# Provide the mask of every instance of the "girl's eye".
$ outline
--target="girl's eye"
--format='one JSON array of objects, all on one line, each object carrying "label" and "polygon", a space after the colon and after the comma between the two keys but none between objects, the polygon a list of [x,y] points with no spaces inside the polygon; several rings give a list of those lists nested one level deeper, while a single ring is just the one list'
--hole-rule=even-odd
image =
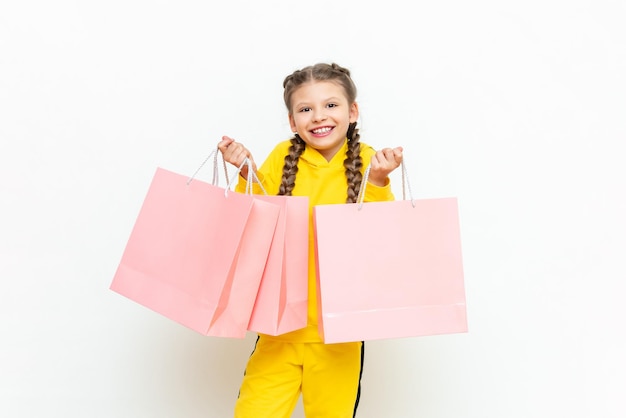
[{"label": "girl's eye", "polygon": [[327,106],[327,107],[332,108],[336,107],[338,105],[334,103],[329,103]]},{"label": "girl's eye", "polygon": [[311,110],[309,107],[304,107],[300,109],[300,112],[307,112]]}]

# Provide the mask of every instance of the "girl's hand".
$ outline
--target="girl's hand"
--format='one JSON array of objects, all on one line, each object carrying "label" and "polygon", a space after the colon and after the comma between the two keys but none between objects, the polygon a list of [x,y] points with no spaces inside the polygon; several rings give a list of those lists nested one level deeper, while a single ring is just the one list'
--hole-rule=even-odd
[{"label": "girl's hand", "polygon": [[377,186],[382,187],[387,184],[388,175],[402,163],[403,155],[403,151],[402,147],[397,147],[395,148],[385,148],[376,152],[376,153],[371,159],[370,165],[369,182]]},{"label": "girl's hand", "polygon": [[[234,139],[227,136],[223,136],[221,141],[218,144],[218,148],[222,153],[225,161],[239,168],[246,158],[248,158],[252,165],[254,171],[256,172],[256,165],[249,150],[245,148],[242,144],[235,141]],[[247,178],[248,172],[248,167],[247,164],[241,168],[240,174],[242,177]]]}]

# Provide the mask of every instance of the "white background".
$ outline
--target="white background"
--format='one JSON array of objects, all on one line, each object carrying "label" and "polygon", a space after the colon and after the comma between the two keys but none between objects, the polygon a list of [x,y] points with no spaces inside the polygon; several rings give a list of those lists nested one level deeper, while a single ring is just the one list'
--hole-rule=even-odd
[{"label": "white background", "polygon": [[368,342],[359,418],[485,418],[624,417],[626,385],[625,296],[626,213],[624,147],[626,130],[626,7],[621,0],[440,1],[436,2],[375,1],[122,1],[94,2],[1,1],[0,15],[0,417],[229,417],[254,337],[238,340],[203,337],[107,289],[156,166],[190,175],[225,133],[247,144],[260,163],[275,143],[291,135],[282,101],[282,78],[297,68],[321,61],[334,61],[351,69],[359,91],[361,140],[376,147],[403,145],[415,197],[459,197],[469,324],[468,334]]}]

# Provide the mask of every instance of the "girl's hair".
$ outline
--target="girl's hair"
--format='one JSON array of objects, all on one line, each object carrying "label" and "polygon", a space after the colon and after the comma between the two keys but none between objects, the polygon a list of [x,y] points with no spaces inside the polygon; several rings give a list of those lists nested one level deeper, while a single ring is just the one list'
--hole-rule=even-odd
[{"label": "girl's hair", "polygon": [[[291,114],[291,98],[294,91],[307,82],[316,81],[331,81],[340,85],[343,89],[350,105],[356,101],[356,88],[350,76],[350,71],[336,64],[319,63],[296,71],[285,78],[283,83],[284,91],[284,103]],[[349,126],[346,136],[348,140],[348,147],[344,164],[347,181],[347,203],[356,203],[362,179],[361,169],[362,161],[360,154],[360,136],[356,127],[357,123],[353,122]],[[291,143],[288,155],[284,158],[283,174],[278,194],[290,196],[295,185],[296,174],[298,170],[297,163],[305,148],[305,143],[297,133],[290,139]]]}]

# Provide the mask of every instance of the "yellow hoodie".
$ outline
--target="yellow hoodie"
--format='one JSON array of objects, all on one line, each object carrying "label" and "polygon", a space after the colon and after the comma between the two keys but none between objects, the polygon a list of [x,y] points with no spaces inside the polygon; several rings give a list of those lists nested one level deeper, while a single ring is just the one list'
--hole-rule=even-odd
[{"label": "yellow hoodie", "polygon": [[[313,206],[324,204],[342,204],[346,202],[347,194],[347,181],[343,164],[347,148],[347,140],[343,146],[329,162],[316,150],[307,145],[298,162],[298,171],[294,188],[292,192],[292,196],[309,196],[309,262],[308,285],[308,323],[305,328],[276,336],[265,337],[288,342],[323,342],[318,330],[318,315],[315,258],[314,235],[312,212]],[[284,157],[288,154],[291,143],[287,140],[280,143],[274,148],[258,170],[257,175],[268,195],[278,195],[284,161]],[[394,199],[389,182],[385,186],[381,187],[368,183],[363,201],[389,201]],[[361,143],[361,157],[363,162],[362,173],[367,167],[376,151],[371,146]],[[235,191],[242,192],[246,191],[246,181],[239,175],[239,181]],[[260,187],[256,184],[252,191],[257,194],[263,193]]]}]

